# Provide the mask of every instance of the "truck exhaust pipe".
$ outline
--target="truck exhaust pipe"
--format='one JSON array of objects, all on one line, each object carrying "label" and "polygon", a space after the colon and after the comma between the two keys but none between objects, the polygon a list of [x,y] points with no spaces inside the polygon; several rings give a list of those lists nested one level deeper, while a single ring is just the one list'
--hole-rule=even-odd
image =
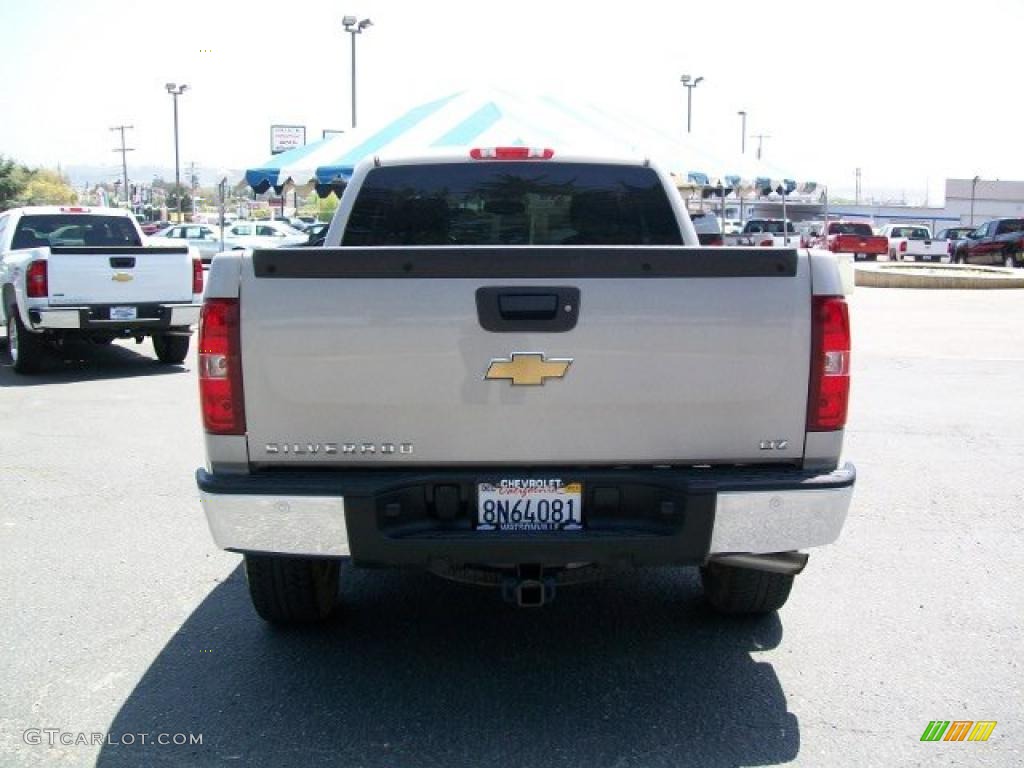
[{"label": "truck exhaust pipe", "polygon": [[785,552],[783,553],[761,554],[740,553],[712,556],[709,561],[726,565],[790,575],[799,574],[805,567],[809,556],[805,553],[793,552]]}]

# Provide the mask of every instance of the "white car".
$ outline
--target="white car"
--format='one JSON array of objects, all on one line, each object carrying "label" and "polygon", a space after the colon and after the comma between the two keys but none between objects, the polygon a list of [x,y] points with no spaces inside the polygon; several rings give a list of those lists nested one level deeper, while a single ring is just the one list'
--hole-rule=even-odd
[{"label": "white car", "polygon": [[[209,263],[215,254],[222,250],[220,230],[217,226],[205,224],[184,224],[172,226],[150,236],[148,241],[153,245],[181,245],[185,244],[195,247],[199,252],[204,263]],[[230,249],[232,243],[226,238],[224,242],[224,249]]]},{"label": "white car", "polygon": [[283,222],[275,221],[247,221],[237,221],[225,229],[225,250],[244,248],[272,248],[296,246],[307,243],[307,235],[294,229]]}]

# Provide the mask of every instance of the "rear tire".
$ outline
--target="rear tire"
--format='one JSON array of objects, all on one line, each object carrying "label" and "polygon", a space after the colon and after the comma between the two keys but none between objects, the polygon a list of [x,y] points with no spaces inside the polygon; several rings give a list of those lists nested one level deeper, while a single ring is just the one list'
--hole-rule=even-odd
[{"label": "rear tire", "polygon": [[326,620],[336,611],[341,562],[336,559],[317,559],[246,554],[245,559],[246,575],[251,599],[257,614],[266,621],[276,624],[312,623]]},{"label": "rear tire", "polygon": [[715,610],[721,613],[754,615],[768,613],[779,609],[787,602],[794,580],[794,575],[763,571],[712,562],[701,568],[701,577],[706,599]]},{"label": "rear tire", "polygon": [[6,332],[9,352],[15,373],[24,374],[36,373],[40,370],[45,349],[45,345],[42,339],[37,335],[28,331],[22,322],[17,308],[13,306],[7,310],[7,317]]},{"label": "rear tire", "polygon": [[160,362],[164,364],[181,364],[187,356],[190,340],[190,336],[158,335],[153,335],[152,341],[156,355]]}]

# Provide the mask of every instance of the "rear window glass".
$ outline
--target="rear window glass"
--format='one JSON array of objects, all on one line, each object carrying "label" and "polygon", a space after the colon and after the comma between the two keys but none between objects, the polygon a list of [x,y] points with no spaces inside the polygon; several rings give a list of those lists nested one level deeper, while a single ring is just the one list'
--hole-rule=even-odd
[{"label": "rear window glass", "polygon": [[920,227],[894,227],[891,236],[897,238],[905,238],[919,240],[929,239],[930,237],[928,230]]},{"label": "rear window glass", "polygon": [[[781,235],[784,234],[784,222],[781,220],[750,220],[746,226],[746,233],[765,233]],[[786,231],[793,234],[796,231],[792,222],[786,222]]]},{"label": "rear window glass", "polygon": [[656,173],[650,168],[569,163],[513,162],[484,162],[377,168],[368,173],[360,189],[342,240],[345,246],[446,245],[682,245],[681,234],[667,195]]},{"label": "rear window glass", "polygon": [[13,238],[12,248],[23,248],[57,246],[141,246],[140,239],[132,221],[125,217],[66,214],[24,215],[19,222]]},{"label": "rear window glass", "polygon": [[840,222],[838,223],[833,223],[829,225],[829,234],[868,236],[873,235],[870,225],[866,223],[846,222]]}]

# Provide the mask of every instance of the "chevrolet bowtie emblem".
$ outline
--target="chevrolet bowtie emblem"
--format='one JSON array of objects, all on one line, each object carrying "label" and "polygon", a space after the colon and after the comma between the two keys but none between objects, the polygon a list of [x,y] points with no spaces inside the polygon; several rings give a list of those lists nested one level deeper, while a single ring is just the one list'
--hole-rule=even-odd
[{"label": "chevrolet bowtie emblem", "polygon": [[554,359],[546,360],[543,353],[512,353],[511,359],[495,359],[491,361],[484,378],[488,380],[510,380],[513,386],[526,385],[530,386],[543,385],[548,378],[563,378],[572,362],[572,359]]},{"label": "chevrolet bowtie emblem", "polygon": [[133,275],[123,272],[115,272],[112,276],[112,281],[121,282],[129,282],[133,280]]}]

